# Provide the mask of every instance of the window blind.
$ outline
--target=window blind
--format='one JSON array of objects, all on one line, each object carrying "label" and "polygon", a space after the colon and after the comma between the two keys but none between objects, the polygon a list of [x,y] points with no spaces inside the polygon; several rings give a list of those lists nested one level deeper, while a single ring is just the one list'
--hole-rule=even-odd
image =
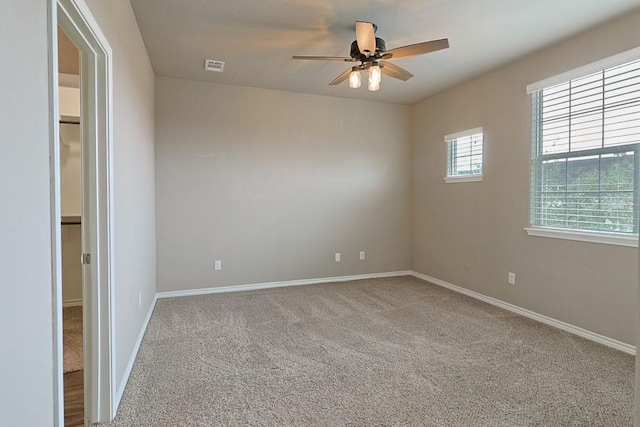
[{"label": "window blind", "polygon": [[552,86],[533,91],[533,125],[531,225],[535,226],[622,233],[638,233],[638,208],[640,121],[640,60],[635,60]]},{"label": "window blind", "polygon": [[483,128],[476,128],[470,130],[445,136],[445,141],[448,145],[447,150],[447,177],[476,176],[482,175],[483,157]]}]

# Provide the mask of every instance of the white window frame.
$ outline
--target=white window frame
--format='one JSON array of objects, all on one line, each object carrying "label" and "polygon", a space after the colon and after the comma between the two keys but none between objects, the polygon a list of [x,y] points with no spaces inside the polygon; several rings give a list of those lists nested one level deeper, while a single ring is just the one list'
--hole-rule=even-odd
[{"label": "white window frame", "polygon": [[[617,233],[571,229],[555,228],[531,225],[525,228],[525,230],[529,236],[571,240],[585,242],[615,245],[631,247],[638,247],[638,233]],[[527,94],[531,94],[538,90],[553,86],[613,67],[627,63],[636,60],[640,59],[640,46],[621,53],[577,68],[542,80],[526,86]]]},{"label": "white window frame", "polygon": [[[444,136],[444,141],[446,145],[446,175],[443,179],[447,183],[478,182],[483,180],[484,160],[484,136],[483,127],[479,127],[470,129],[450,134]],[[478,174],[456,175],[449,175],[450,151],[450,144],[457,139],[467,137],[473,136],[478,134],[482,135],[482,157],[481,172]]]}]

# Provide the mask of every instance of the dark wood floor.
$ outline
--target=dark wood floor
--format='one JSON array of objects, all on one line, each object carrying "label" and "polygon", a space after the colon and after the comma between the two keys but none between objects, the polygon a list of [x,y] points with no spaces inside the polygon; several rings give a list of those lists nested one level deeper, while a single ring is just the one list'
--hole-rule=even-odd
[{"label": "dark wood floor", "polygon": [[80,427],[84,426],[84,400],[83,371],[78,371],[64,374],[64,415],[65,427]]}]

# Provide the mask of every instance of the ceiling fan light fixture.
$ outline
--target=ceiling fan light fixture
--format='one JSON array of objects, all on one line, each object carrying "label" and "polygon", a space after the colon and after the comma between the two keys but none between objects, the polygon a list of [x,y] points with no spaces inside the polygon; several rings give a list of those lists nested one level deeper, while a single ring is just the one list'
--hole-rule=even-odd
[{"label": "ceiling fan light fixture", "polygon": [[328,84],[333,87],[349,79],[349,88],[359,88],[362,84],[362,71],[368,72],[368,91],[379,91],[381,82],[381,67],[384,67],[385,74],[390,78],[406,81],[415,76],[410,72],[388,61],[421,55],[449,48],[448,39],[432,40],[394,48],[390,50],[386,50],[386,42],[381,38],[375,36],[377,25],[367,21],[356,21],[356,39],[351,44],[349,57],[327,56],[293,56],[292,59],[334,61],[356,63],[360,62],[360,64],[346,69]]},{"label": "ceiling fan light fixture", "polygon": [[357,69],[353,69],[350,74],[349,79],[349,87],[352,88],[360,88],[361,86],[361,72]]},{"label": "ceiling fan light fixture", "polygon": [[375,64],[369,68],[368,91],[375,91],[379,90],[380,86],[381,78],[381,70],[379,65]]}]

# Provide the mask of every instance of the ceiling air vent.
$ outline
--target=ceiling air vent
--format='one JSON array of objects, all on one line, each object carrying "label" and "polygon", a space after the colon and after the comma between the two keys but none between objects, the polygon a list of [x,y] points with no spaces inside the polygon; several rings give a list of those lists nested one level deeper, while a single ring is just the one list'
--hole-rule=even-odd
[{"label": "ceiling air vent", "polygon": [[225,66],[225,62],[215,60],[207,59],[206,58],[204,68],[205,70],[210,71],[223,72],[224,66]]}]

